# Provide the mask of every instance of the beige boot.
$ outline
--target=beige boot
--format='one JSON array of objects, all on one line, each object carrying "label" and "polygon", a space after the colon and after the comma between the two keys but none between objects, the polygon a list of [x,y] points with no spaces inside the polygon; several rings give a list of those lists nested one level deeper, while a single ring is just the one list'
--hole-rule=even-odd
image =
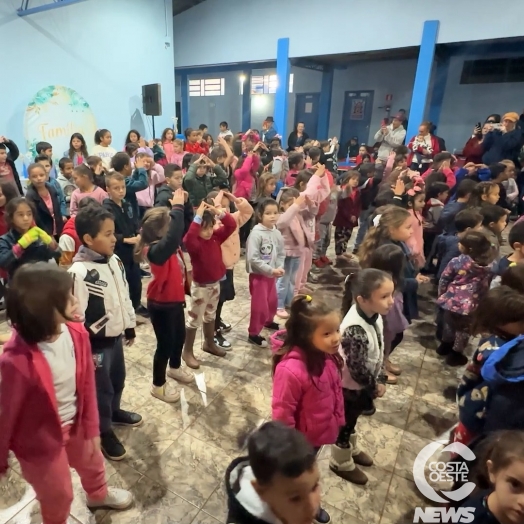
[{"label": "beige boot", "polygon": [[352,448],[342,448],[332,444],[331,449],[330,468],[336,475],[349,482],[360,485],[365,485],[368,481],[367,475],[356,466],[352,454]]},{"label": "beige boot", "polygon": [[358,447],[358,438],[355,432],[350,437],[350,443],[352,452],[352,456],[355,464],[366,467],[369,467],[373,465],[373,459]]},{"label": "beige boot", "polygon": [[203,324],[203,330],[204,338],[203,351],[204,351],[217,356],[222,357],[226,356],[227,352],[214,343],[214,337],[214,321],[212,322]]},{"label": "beige boot", "polygon": [[197,330],[193,329],[186,328],[186,335],[185,342],[182,354],[182,358],[188,367],[195,369],[199,369],[200,365],[199,361],[195,358],[193,349]]}]

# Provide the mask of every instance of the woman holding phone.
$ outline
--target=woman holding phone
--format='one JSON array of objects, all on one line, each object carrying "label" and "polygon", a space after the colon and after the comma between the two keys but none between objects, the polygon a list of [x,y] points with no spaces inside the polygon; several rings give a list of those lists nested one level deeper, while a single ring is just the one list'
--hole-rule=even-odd
[{"label": "woman holding phone", "polygon": [[465,163],[471,162],[475,164],[482,164],[482,156],[484,152],[483,142],[486,135],[492,128],[493,123],[487,122],[483,125],[479,122],[475,125],[472,136],[468,140],[465,145],[462,153],[465,157]]}]

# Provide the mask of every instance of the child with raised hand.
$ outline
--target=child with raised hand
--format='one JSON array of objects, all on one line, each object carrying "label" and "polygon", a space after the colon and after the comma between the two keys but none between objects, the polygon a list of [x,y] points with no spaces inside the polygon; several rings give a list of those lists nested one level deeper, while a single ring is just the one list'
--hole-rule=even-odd
[{"label": "child with raised hand", "polygon": [[390,274],[378,269],[368,268],[360,271],[356,274],[350,274],[346,279],[342,308],[344,316],[340,328],[341,335],[340,354],[344,362],[342,376],[345,422],[339,432],[335,445],[331,447],[330,469],[338,476],[350,482],[363,485],[369,480],[366,475],[358,466],[371,466],[374,460],[358,448],[355,430],[358,419],[362,413],[373,409],[373,399],[384,396],[386,379],[384,365],[384,332],[382,316],[386,316],[394,305],[395,285]]},{"label": "child with raised hand", "polygon": [[[253,209],[249,203],[244,198],[237,198],[229,192],[223,191],[213,191],[208,196],[206,200],[207,203],[228,214],[235,220],[237,226],[235,230],[221,245],[222,257],[226,270],[225,278],[220,281],[220,295],[217,307],[215,321],[215,341],[217,345],[226,350],[231,350],[231,343],[224,338],[223,334],[231,330],[233,326],[222,319],[222,309],[225,302],[234,300],[235,296],[234,277],[233,271],[236,264],[240,258],[240,245],[239,228],[251,219],[253,213]],[[216,230],[224,227],[218,218],[214,227]],[[231,213],[232,204],[237,210]]]},{"label": "child with raised hand", "polygon": [[[309,524],[315,521],[320,505],[321,492],[320,487],[320,477],[316,453],[312,446],[300,432],[279,422],[271,421],[265,423],[250,435],[247,444],[247,456],[235,459],[228,467],[225,478],[228,501],[228,509],[227,522],[231,524],[273,524],[282,522],[288,524]],[[327,512],[322,513],[328,517]]]},{"label": "child with raised hand", "polygon": [[[273,355],[273,373],[272,418],[295,428],[304,434],[310,443],[318,450],[324,445],[334,444],[340,429],[344,424],[341,372],[343,363],[338,353],[340,342],[340,314],[323,303],[312,299],[309,295],[299,295],[293,299],[290,316],[286,323],[286,333],[283,346]],[[329,522],[329,517],[321,508],[315,522]]]},{"label": "child with raised hand", "polygon": [[260,163],[260,157],[255,151],[249,150],[242,155],[238,161],[233,175],[234,183],[234,195],[240,198],[244,198],[250,202],[255,202],[257,191],[257,176]]},{"label": "child with raised hand", "polygon": [[131,163],[131,159],[127,153],[119,152],[112,158],[111,163],[112,169],[125,177],[126,199],[130,204],[132,208],[134,216],[140,216],[140,212],[137,197],[138,192],[148,188],[148,178],[147,169],[148,165],[147,161],[148,155],[144,153],[136,154],[134,164],[134,170]]},{"label": "child with raised hand", "polygon": [[79,238],[83,244],[74,258],[69,271],[73,276],[73,292],[79,303],[79,310],[85,317],[85,326],[88,331],[95,365],[95,371],[102,451],[109,460],[122,460],[127,453],[112,428],[113,424],[131,427],[142,426],[143,420],[139,414],[121,409],[121,399],[125,383],[126,374],[123,345],[130,346],[134,343],[136,318],[130,298],[123,264],[114,253],[116,241],[113,215],[101,206],[89,205],[79,211],[75,220],[75,227]]},{"label": "child with raised hand", "polygon": [[439,282],[437,303],[444,311],[444,329],[441,344],[437,350],[437,355],[446,356],[446,363],[451,366],[458,366],[463,365],[468,361],[464,353],[469,340],[469,333],[468,328],[471,316],[489,289],[490,283],[493,276],[492,269],[496,254],[496,249],[483,233],[479,231],[472,231],[467,233],[459,240],[459,247],[462,255],[451,260],[442,274]]},{"label": "child with raised hand", "polygon": [[112,139],[111,132],[106,129],[100,129],[95,132],[94,139],[95,145],[92,150],[90,154],[100,157],[102,161],[104,168],[108,171],[111,167],[111,159],[118,153],[115,149],[111,147]]},{"label": "child with raised hand", "polygon": [[[223,260],[221,246],[235,231],[237,227],[236,221],[227,213],[207,203],[203,199],[195,214],[195,218],[183,240],[193,267],[193,281],[191,285],[191,303],[186,324],[186,338],[182,356],[186,364],[193,369],[198,369],[201,365],[194,355],[194,343],[197,331],[203,324],[204,343],[202,348],[205,352],[222,357],[226,356],[226,351],[217,345],[214,339],[216,311],[220,297],[220,281],[226,278],[226,267]],[[216,218],[221,221],[222,227],[215,230]]]},{"label": "child with raised hand", "polygon": [[52,260],[57,261],[60,257],[60,250],[53,237],[34,224],[34,208],[31,202],[22,197],[16,197],[6,205],[6,221],[9,228],[8,232],[0,237],[0,269],[6,271],[9,279],[12,279],[15,273],[23,264],[41,261],[48,262]]},{"label": "child with raised hand", "polygon": [[246,254],[246,269],[249,274],[249,286],[251,298],[251,308],[250,321],[248,329],[248,341],[255,346],[263,348],[267,346],[267,341],[260,333],[264,327],[275,330],[279,327],[274,321],[278,305],[275,279],[284,276],[285,249],[282,235],[276,227],[279,215],[277,201],[268,198],[259,203],[255,212],[255,219],[256,223],[248,239]]},{"label": "child with raised hand", "polygon": [[97,156],[92,155],[87,158],[85,164],[92,170],[94,179],[93,181],[95,185],[99,187],[105,191],[106,189],[105,183],[105,179],[106,171],[103,165],[101,158]]},{"label": "child with raised hand", "polygon": [[64,523],[68,520],[73,499],[73,491],[70,467],[74,468],[79,475],[87,497],[87,506],[91,508],[107,507],[124,510],[132,504],[132,495],[129,491],[106,486],[104,461],[100,448],[100,438],[93,363],[88,335],[82,324],[84,317],[72,292],[72,278],[65,270],[42,262],[25,266],[17,272],[7,292],[6,303],[7,317],[13,328],[11,339],[4,345],[0,360],[0,410],[2,421],[0,436],[0,478],[8,471],[8,452],[12,450],[19,462],[22,475],[35,491],[44,524]]},{"label": "child with raised hand", "polygon": [[182,252],[180,248],[184,231],[184,191],[179,187],[173,194],[170,200],[171,211],[164,207],[158,207],[147,211],[142,221],[141,236],[134,251],[138,262],[145,258],[149,263],[153,277],[147,287],[147,306],[157,341],[157,345],[153,361],[153,380],[151,388],[151,395],[167,403],[177,402],[180,397],[179,392],[169,390],[166,380],[166,375],[182,384],[190,384],[195,378],[183,368],[181,358],[186,333],[184,309],[187,284],[187,273]]},{"label": "child with raised hand", "polygon": [[190,201],[194,208],[198,208],[200,204],[214,188],[220,185],[228,186],[228,178],[226,173],[220,165],[216,164],[203,154],[198,155],[200,156],[195,156],[183,180],[183,189],[188,192]]},{"label": "child with raised hand", "polygon": [[59,196],[54,187],[48,181],[48,175],[42,165],[36,163],[30,165],[27,170],[30,183],[27,188],[26,197],[28,201],[32,203],[36,211],[34,217],[37,226],[44,230],[47,234],[59,237],[63,228],[63,218]]},{"label": "child with raised hand", "polygon": [[107,192],[94,184],[94,178],[95,174],[91,168],[84,164],[82,164],[73,169],[73,179],[77,188],[71,193],[70,206],[70,212],[71,216],[75,216],[78,211],[78,202],[84,198],[89,197],[101,204],[108,198]]}]

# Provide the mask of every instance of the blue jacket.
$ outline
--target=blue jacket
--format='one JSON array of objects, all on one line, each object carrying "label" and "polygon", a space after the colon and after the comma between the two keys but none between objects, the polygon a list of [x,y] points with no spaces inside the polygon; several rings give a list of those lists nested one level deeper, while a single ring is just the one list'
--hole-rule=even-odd
[{"label": "blue jacket", "polygon": [[486,134],[483,143],[483,147],[485,152],[482,158],[484,164],[488,165],[500,162],[505,159],[512,160],[518,167],[519,163],[519,153],[524,142],[522,129],[518,127],[511,131],[503,134],[500,130],[494,130]]},{"label": "blue jacket", "polygon": [[140,217],[140,213],[136,193],[148,188],[148,177],[147,172],[144,168],[139,168],[134,170],[131,176],[125,178],[126,195],[125,196],[126,201],[130,204],[133,212],[133,216]]},{"label": "blue jacket", "polygon": [[437,272],[436,276],[439,280],[443,272],[451,260],[456,257],[460,256],[461,253],[458,246],[459,240],[455,233],[450,235],[439,235],[437,247]]},{"label": "blue jacket", "polygon": [[468,430],[476,434],[489,433],[500,430],[519,429],[524,429],[524,405],[522,401],[524,394],[524,335],[509,340],[493,335],[480,341],[479,346],[465,372],[457,391],[459,411],[459,420]]},{"label": "blue jacket", "polygon": [[454,235],[457,231],[455,225],[455,216],[461,211],[466,208],[467,204],[461,202],[453,201],[447,203],[443,208],[438,221],[438,227],[442,230],[444,234],[449,234]]}]

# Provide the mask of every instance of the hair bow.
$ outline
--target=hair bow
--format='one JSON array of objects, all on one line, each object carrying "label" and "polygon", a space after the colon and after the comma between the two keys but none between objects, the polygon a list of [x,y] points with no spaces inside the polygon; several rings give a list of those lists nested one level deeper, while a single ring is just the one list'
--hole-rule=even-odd
[{"label": "hair bow", "polygon": [[378,215],[373,219],[373,223],[374,227],[378,227],[380,225],[380,221],[382,214]]},{"label": "hair bow", "polygon": [[305,301],[309,303],[312,301],[312,297],[309,295],[305,295]]},{"label": "hair bow", "polygon": [[421,176],[415,176],[411,178],[413,182],[413,187],[405,193],[409,196],[414,196],[418,193],[422,192],[424,189],[424,182]]}]

